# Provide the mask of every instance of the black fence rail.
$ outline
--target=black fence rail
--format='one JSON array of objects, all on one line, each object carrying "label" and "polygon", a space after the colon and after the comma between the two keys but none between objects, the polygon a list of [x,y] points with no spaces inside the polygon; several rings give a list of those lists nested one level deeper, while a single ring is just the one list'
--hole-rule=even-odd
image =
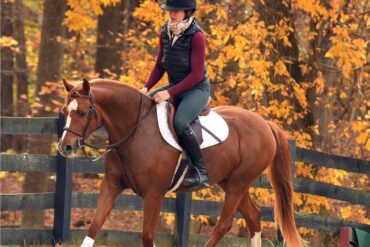
[{"label": "black fence rail", "polygon": [[[96,208],[98,193],[72,192],[72,173],[85,173],[89,174],[104,173],[103,161],[92,163],[84,158],[78,158],[71,160],[63,158],[59,155],[39,155],[35,154],[19,155],[13,155],[1,154],[1,171],[16,172],[55,172],[57,179],[55,193],[36,193],[6,194],[0,195],[0,201],[1,211],[54,209],[54,229],[26,229],[2,228],[0,234],[0,245],[15,244],[49,244],[57,242],[75,241],[84,237],[87,231],[74,229],[70,229],[70,212],[72,208]],[[176,229],[175,236],[163,234],[159,234],[156,240],[158,245],[168,243],[166,246],[188,246],[189,241],[190,215],[219,215],[222,206],[221,202],[191,200],[191,193],[183,193],[174,198],[165,198],[162,208],[162,212],[172,213],[176,214]],[[370,161],[354,159],[295,147],[295,142],[291,141],[291,153],[293,161],[299,161],[325,167],[370,175]],[[20,118],[0,117],[1,134],[22,135],[56,135],[61,136],[64,123],[63,115],[58,118]],[[295,178],[295,192],[317,195],[344,201],[349,203],[370,206],[370,195],[368,191],[361,191],[316,181],[306,178]],[[370,225],[362,224],[324,216],[308,214],[295,214],[297,225],[326,231],[338,232],[342,227],[355,227],[370,232]],[[116,244],[123,240],[130,246],[135,246],[140,240],[140,232],[102,231],[97,243]],[[129,195],[120,195],[116,201],[114,209],[139,211],[143,210],[143,203],[140,197]],[[268,207],[261,207],[263,221],[273,221],[273,209]],[[257,188],[271,188],[266,176],[261,176],[253,186]],[[101,136],[106,135],[105,130],[100,130],[94,135]],[[237,213],[235,218],[241,218],[241,214]],[[230,238],[225,238],[222,242],[228,242]],[[246,241],[244,238],[234,241]],[[198,239],[206,239],[203,235]]]}]

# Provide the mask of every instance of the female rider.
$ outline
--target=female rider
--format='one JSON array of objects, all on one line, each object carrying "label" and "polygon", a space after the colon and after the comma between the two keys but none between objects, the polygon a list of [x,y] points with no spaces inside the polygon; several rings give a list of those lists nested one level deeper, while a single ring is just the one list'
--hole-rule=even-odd
[{"label": "female rider", "polygon": [[155,66],[152,71],[145,85],[140,91],[145,94],[149,90],[162,78],[166,71],[169,79],[169,84],[151,93],[151,95],[157,104],[172,97],[176,108],[176,112],[174,122],[174,128],[179,137],[180,143],[192,165],[188,177],[183,182],[186,187],[205,187],[209,186],[208,178],[200,148],[190,124],[191,122],[195,120],[206,105],[210,95],[210,83],[206,73],[205,58],[205,35],[202,30],[198,25],[193,15],[196,9],[196,0],[167,0],[165,4],[162,4],[161,8],[169,11],[170,20],[163,26],[160,35],[160,47]]}]

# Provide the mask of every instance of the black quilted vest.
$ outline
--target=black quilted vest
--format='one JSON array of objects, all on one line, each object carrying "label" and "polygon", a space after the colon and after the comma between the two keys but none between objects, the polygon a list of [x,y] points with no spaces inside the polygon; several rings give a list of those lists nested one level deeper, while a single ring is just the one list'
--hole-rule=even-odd
[{"label": "black quilted vest", "polygon": [[[162,37],[161,41],[163,46],[163,56],[161,61],[163,67],[167,72],[169,79],[170,84],[173,85],[178,83],[182,81],[191,71],[191,48],[192,39],[195,33],[202,31],[198,25],[195,20],[192,23],[180,38],[179,38],[172,47],[170,44],[170,38],[168,34],[167,27],[166,23],[162,28]],[[203,75],[202,79],[198,85],[205,83],[209,83],[206,70],[206,66],[204,65]]]}]

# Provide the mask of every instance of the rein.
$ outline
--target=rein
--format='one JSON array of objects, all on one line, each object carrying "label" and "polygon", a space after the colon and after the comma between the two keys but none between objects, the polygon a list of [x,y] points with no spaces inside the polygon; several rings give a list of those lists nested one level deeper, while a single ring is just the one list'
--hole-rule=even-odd
[{"label": "rein", "polygon": [[[90,105],[87,120],[82,133],[73,129],[66,127],[63,128],[63,130],[70,132],[80,137],[77,141],[78,147],[82,149],[86,158],[93,162],[98,160],[110,151],[115,150],[119,158],[121,165],[122,174],[127,182],[129,187],[136,193],[136,191],[130,182],[124,169],[123,164],[121,157],[118,152],[118,150],[122,145],[126,145],[131,138],[136,132],[142,121],[156,108],[152,107],[150,111],[149,111],[142,117],[141,117],[143,105],[143,96],[140,92],[140,100],[139,113],[136,122],[135,126],[119,141],[115,143],[111,144],[103,145],[97,145],[91,144],[86,142],[86,132],[94,114],[97,122],[97,113],[96,108],[94,104],[94,98],[91,91],[88,96]],[[95,149],[95,150],[100,149],[108,149],[105,151],[95,159],[91,159],[87,154],[84,147],[89,147]],[[83,100],[84,96],[77,94],[72,93],[71,97],[81,97]],[[97,129],[103,126],[102,120],[99,124]]]}]

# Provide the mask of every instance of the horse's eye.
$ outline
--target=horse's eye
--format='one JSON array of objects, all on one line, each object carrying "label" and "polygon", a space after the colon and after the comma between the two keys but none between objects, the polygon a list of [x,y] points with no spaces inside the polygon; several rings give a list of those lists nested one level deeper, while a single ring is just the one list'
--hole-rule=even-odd
[{"label": "horse's eye", "polygon": [[86,112],[79,111],[81,112],[78,112],[79,117],[84,117],[86,114]]}]

